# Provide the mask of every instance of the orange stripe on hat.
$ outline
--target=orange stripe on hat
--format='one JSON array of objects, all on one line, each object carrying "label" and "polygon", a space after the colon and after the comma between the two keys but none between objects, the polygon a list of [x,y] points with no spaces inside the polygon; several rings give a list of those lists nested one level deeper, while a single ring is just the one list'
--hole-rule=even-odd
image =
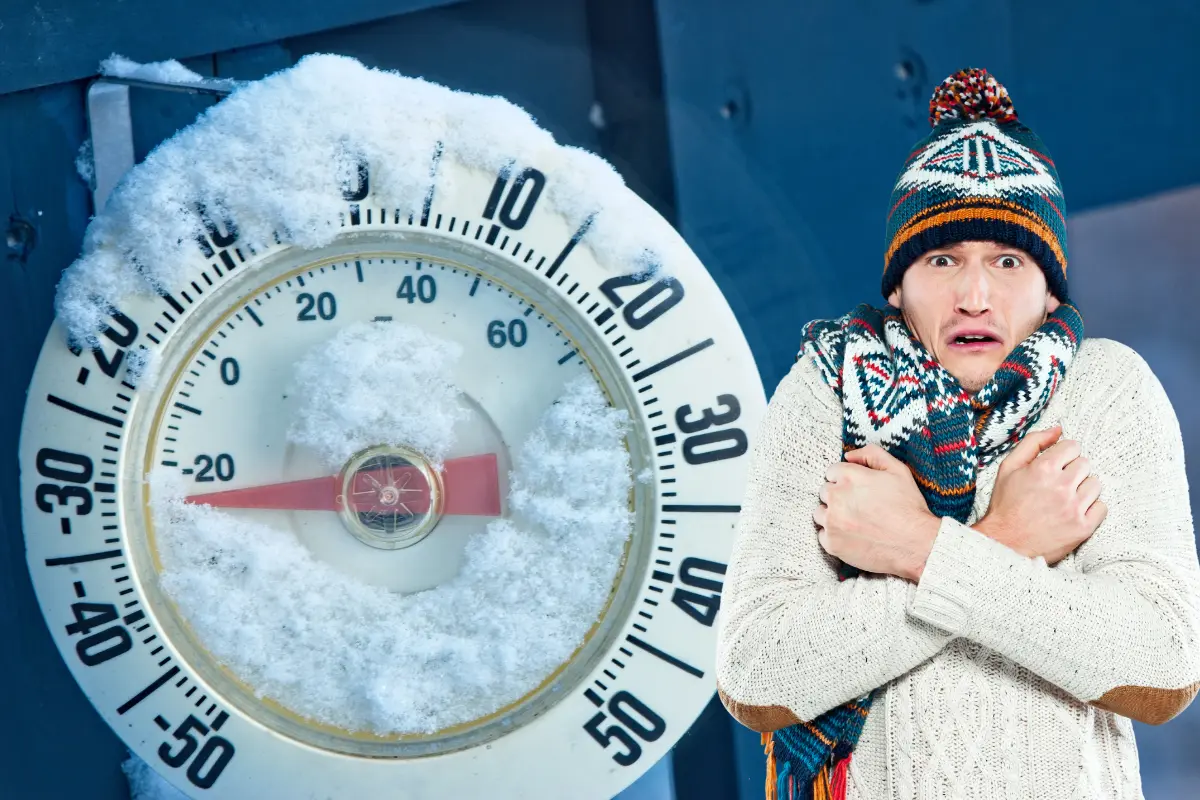
[{"label": "orange stripe on hat", "polygon": [[988,198],[986,207],[963,207],[964,203],[979,203],[978,199],[947,202],[934,205],[899,229],[885,255],[885,272],[892,257],[906,242],[922,232],[946,223],[976,219],[998,220],[1015,224],[1025,228],[1045,242],[1057,259],[1064,276],[1066,272],[1066,257],[1053,231],[1037,216],[1020,205],[1005,201]]}]

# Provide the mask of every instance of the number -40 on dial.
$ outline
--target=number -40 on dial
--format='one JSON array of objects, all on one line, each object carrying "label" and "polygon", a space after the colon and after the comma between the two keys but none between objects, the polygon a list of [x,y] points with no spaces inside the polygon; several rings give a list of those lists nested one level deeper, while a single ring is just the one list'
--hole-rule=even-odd
[{"label": "number -40 on dial", "polygon": [[[236,218],[209,219],[183,280],[156,296],[131,296],[111,312],[97,347],[73,348],[59,323],[48,334],[29,392],[20,454],[28,560],[45,619],[76,679],[118,736],[173,784],[194,797],[612,797],[669,750],[713,695],[714,627],[752,438],[765,404],[755,365],[739,327],[709,275],[683,245],[657,275],[614,269],[545,200],[559,176],[532,163],[492,173],[463,167],[446,151],[424,208],[410,215],[373,192],[369,162],[343,197],[337,236],[319,250],[244,242]],[[128,366],[149,356],[154,373],[135,381]],[[630,193],[646,227],[667,225]]]}]

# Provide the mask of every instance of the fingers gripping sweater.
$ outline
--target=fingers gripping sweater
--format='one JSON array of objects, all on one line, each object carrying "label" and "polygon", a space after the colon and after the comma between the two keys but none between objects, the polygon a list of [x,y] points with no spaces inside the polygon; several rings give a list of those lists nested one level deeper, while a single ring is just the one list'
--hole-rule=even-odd
[{"label": "fingers gripping sweater", "polygon": [[[723,703],[740,722],[762,732],[811,718],[881,686],[850,766],[848,800],[1138,798],[1142,796],[1131,718],[1157,725],[1184,710],[1200,687],[1200,577],[1178,422],[1160,383],[1137,353],[1111,340],[1087,339],[1036,428],[1062,423],[1065,437],[1078,440],[1102,484],[1109,515],[1089,540],[1056,566],[1024,556],[951,519],[944,519],[919,584],[892,576],[866,575],[839,583],[834,559],[820,549],[812,516],[827,466],[841,458],[841,405],[808,358],[796,363],[773,396],[757,438],[718,624],[717,684]],[[999,463],[981,470],[970,525],[987,510]]]}]

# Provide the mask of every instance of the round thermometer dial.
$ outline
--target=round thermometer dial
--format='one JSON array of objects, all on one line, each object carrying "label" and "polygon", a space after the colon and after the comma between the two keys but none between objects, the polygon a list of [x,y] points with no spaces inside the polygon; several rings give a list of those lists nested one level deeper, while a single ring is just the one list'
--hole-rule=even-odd
[{"label": "round thermometer dial", "polygon": [[[408,214],[367,191],[370,164],[336,220],[340,234],[319,250],[243,242],[235,219],[209,220],[184,279],[155,297],[134,296],[113,310],[96,347],[73,348],[57,323],[48,334],[29,392],[20,455],[29,566],[46,620],[65,659],[94,705],[130,747],[181,790],[193,796],[298,797],[614,796],[666,752],[713,696],[714,627],[752,439],[766,402],[747,343],[712,279],[686,248],[661,273],[629,274],[604,263],[588,245],[586,227],[571,226],[545,202],[541,189],[556,179],[534,166],[487,175],[445,157],[424,209]],[[135,378],[130,362],[152,362],[153,370]],[[646,225],[667,224],[644,206]]]}]

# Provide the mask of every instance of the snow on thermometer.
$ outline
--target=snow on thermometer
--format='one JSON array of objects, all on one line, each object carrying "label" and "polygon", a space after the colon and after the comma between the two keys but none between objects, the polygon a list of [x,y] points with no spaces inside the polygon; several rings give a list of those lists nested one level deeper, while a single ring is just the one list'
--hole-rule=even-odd
[{"label": "snow on thermometer", "polygon": [[498,99],[469,95],[321,55],[238,90],[136,166],[89,229],[84,252],[60,284],[57,321],[48,334],[28,395],[20,453],[28,563],[47,624],[79,684],[120,737],[167,780],[191,796],[250,797],[612,797],[668,751],[713,696],[714,627],[750,446],[766,402],[749,347],[714,282],[678,235],[593,155],[559,145],[518,109]]}]

